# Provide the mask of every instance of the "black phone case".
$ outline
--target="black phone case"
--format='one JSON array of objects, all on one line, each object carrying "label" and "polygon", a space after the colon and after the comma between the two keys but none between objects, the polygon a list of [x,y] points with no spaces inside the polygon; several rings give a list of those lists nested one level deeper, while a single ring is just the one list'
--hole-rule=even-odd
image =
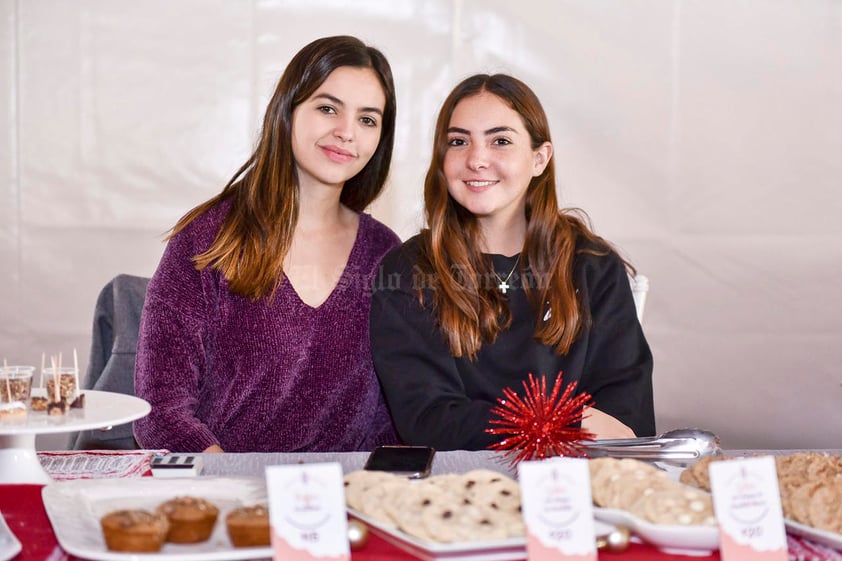
[{"label": "black phone case", "polygon": [[435,453],[435,448],[421,446],[381,446],[372,451],[367,460],[364,469],[374,471],[385,471],[407,476],[411,478],[422,478],[429,475]]}]

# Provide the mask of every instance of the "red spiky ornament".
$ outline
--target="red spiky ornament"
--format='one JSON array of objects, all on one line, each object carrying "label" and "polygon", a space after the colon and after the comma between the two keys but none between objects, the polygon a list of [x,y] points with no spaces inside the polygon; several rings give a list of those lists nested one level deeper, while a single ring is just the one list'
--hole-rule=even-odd
[{"label": "red spiky ornament", "polygon": [[595,439],[595,434],[576,425],[583,420],[584,407],[592,405],[592,396],[586,391],[572,398],[577,382],[570,382],[560,396],[562,384],[562,373],[557,377],[550,395],[546,393],[546,378],[542,375],[539,381],[530,373],[527,380],[523,382],[524,392],[523,398],[509,388],[504,389],[502,398],[497,399],[498,404],[490,412],[500,418],[491,419],[489,423],[499,428],[485,428],[486,433],[507,436],[502,440],[489,446],[491,450],[504,452],[502,458],[510,460],[510,465],[514,466],[524,460],[543,459],[555,456],[587,457],[583,441]]}]

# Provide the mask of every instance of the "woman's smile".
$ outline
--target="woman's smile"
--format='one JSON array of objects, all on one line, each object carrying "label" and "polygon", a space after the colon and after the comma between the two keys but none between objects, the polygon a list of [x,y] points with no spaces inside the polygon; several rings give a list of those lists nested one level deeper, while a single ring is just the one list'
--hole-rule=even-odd
[{"label": "woman's smile", "polygon": [[327,146],[320,146],[321,149],[330,160],[339,163],[347,163],[355,159],[357,155],[336,146],[329,145]]}]

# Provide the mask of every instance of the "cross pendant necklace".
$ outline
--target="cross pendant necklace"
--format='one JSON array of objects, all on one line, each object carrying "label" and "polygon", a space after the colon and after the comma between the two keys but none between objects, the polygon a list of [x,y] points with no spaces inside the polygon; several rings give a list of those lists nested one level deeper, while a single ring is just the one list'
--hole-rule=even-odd
[{"label": "cross pendant necklace", "polygon": [[512,287],[507,283],[511,278],[519,262],[520,256],[519,254],[518,257],[513,267],[505,279],[501,278],[494,270],[495,277],[501,282],[498,285],[499,290],[504,294],[506,294],[508,289]]}]

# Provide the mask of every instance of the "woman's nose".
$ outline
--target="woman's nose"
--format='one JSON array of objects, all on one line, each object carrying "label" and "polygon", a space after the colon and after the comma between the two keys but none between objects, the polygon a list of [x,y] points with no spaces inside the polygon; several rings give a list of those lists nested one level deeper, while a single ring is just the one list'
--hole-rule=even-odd
[{"label": "woman's nose", "polygon": [[469,169],[474,170],[488,168],[488,153],[484,146],[474,144],[470,146],[468,153],[467,164]]},{"label": "woman's nose", "polygon": [[354,121],[353,117],[347,117],[343,116],[338,119],[335,126],[334,133],[335,136],[344,142],[347,142],[353,139],[354,135],[353,124],[354,126]]}]

